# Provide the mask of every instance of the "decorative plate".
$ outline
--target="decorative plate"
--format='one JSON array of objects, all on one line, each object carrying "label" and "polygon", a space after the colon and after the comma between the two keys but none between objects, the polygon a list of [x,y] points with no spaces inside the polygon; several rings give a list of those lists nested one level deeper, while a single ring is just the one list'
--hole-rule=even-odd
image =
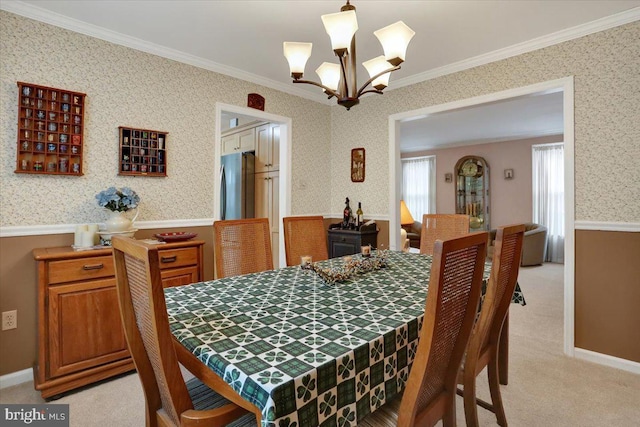
[{"label": "decorative plate", "polygon": [[154,235],[157,239],[167,242],[174,242],[190,240],[198,235],[196,233],[180,232],[172,232],[170,233],[158,233]]}]

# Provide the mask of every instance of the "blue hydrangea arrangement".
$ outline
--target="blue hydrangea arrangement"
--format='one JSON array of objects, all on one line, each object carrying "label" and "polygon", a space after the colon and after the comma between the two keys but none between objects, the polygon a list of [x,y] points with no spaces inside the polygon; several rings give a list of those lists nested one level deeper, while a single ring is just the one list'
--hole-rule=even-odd
[{"label": "blue hydrangea arrangement", "polygon": [[111,187],[102,191],[96,195],[96,198],[99,206],[103,207],[115,212],[125,212],[129,210],[137,208],[140,201],[139,196],[132,190],[128,187],[123,187],[119,189]]}]

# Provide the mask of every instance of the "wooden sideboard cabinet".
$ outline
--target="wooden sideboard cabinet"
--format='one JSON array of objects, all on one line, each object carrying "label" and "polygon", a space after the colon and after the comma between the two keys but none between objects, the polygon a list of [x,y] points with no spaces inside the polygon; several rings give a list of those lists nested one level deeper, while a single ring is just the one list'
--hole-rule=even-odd
[{"label": "wooden sideboard cabinet", "polygon": [[[34,371],[34,386],[47,399],[73,389],[135,369],[129,353],[121,322],[116,288],[114,262],[111,248],[75,252],[71,247],[34,248],[33,255],[37,262],[38,276],[38,356]],[[203,280],[203,241],[195,240],[186,242],[159,244],[159,254],[164,287],[183,285]]]},{"label": "wooden sideboard cabinet", "polygon": [[371,245],[373,248],[377,247],[377,236],[378,230],[374,228],[374,229],[364,231],[354,230],[330,229],[328,231],[328,240],[329,258],[333,258],[360,253],[361,251],[361,246]]}]

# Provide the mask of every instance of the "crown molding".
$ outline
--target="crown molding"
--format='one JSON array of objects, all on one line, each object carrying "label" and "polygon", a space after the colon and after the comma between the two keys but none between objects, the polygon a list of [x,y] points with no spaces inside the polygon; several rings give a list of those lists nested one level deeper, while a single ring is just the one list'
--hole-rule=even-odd
[{"label": "crown molding", "polygon": [[640,20],[640,6],[622,12],[587,23],[563,30],[490,52],[440,67],[418,74],[394,81],[393,86],[386,89],[388,91],[419,83],[439,77],[458,72],[530,52],[602,31]]},{"label": "crown molding", "polygon": [[267,87],[327,105],[332,105],[325,95],[301,89],[290,84],[286,84],[254,74],[176,50],[129,36],[50,11],[37,6],[14,0],[3,0],[0,4],[0,9],[28,18],[123,46],[211,71]]},{"label": "crown molding", "polygon": [[[286,84],[254,74],[142,40],[58,14],[36,6],[15,0],[3,0],[0,4],[0,9],[52,25],[127,47],[243,80],[323,104],[335,106],[325,95],[301,89],[291,84]],[[450,64],[408,77],[394,81],[392,87],[387,87],[386,92],[447,75],[533,51],[546,47],[640,20],[640,6],[613,15],[507,47]]]}]

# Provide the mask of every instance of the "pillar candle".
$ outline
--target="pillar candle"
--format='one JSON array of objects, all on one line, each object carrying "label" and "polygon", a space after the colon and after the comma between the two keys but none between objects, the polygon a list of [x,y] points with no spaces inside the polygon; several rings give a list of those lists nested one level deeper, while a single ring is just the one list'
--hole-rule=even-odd
[{"label": "pillar candle", "polygon": [[94,239],[95,233],[91,231],[82,231],[81,234],[81,247],[89,247],[93,246]]},{"label": "pillar candle", "polygon": [[87,231],[94,233],[94,237],[92,246],[98,244],[99,236],[98,234],[99,228],[98,224],[89,224],[88,227]]},{"label": "pillar candle", "polygon": [[79,247],[83,246],[82,245],[82,241],[81,240],[82,236],[81,232],[88,231],[88,226],[86,225],[77,225],[75,229],[74,238],[74,246]]}]

